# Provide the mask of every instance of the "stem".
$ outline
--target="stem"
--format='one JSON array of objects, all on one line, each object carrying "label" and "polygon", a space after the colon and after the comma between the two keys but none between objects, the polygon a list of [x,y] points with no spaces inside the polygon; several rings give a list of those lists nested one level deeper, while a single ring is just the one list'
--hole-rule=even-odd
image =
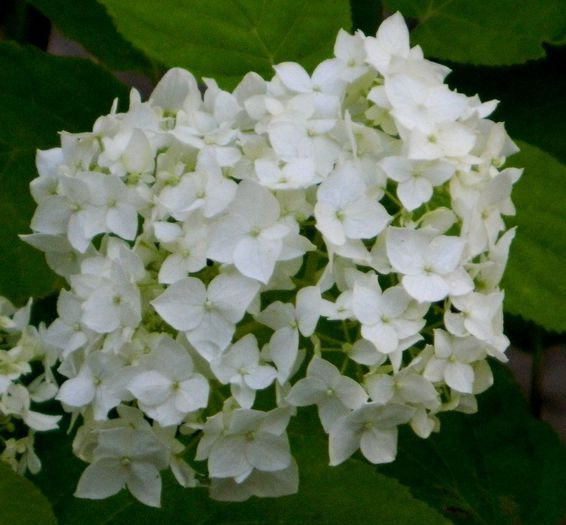
[{"label": "stem", "polygon": [[532,364],[531,381],[531,390],[530,399],[532,412],[535,417],[540,419],[542,410],[543,390],[544,355],[543,337],[540,329],[536,327],[534,334],[534,351]]}]

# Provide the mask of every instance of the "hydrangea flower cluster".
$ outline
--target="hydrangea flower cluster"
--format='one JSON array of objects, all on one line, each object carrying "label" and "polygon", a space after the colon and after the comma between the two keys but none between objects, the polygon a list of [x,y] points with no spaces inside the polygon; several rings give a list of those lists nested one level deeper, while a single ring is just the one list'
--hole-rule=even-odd
[{"label": "hydrangea flower cluster", "polygon": [[49,264],[70,286],[58,298],[58,318],[46,331],[45,340],[59,352],[64,380],[56,398],[81,422],[74,443],[75,453],[89,464],[78,483],[77,496],[102,499],[126,487],[140,501],[157,507],[160,500],[160,472],[170,468],[181,486],[209,485],[212,498],[241,501],[251,496],[279,496],[297,491],[298,473],[286,430],[298,407],[315,405],[329,441],[330,465],[339,465],[358,450],[372,463],[393,462],[397,451],[397,428],[406,423],[423,439],[439,428],[438,414],[446,410],[475,411],[475,397],[493,382],[487,356],[503,361],[508,341],[502,332],[502,292],[498,287],[514,232],[506,229],[501,216],[515,213],[509,194],[521,171],[502,167],[506,157],[517,150],[500,124],[487,119],[497,104],[451,91],[444,82],[448,68],[424,59],[420,46],[410,47],[408,30],[399,13],[385,20],[374,37],[338,32],[334,57],[319,64],[311,75],[295,62],[279,63],[270,82],[250,72],[231,93],[206,78],[204,96],[191,73],[173,68],[163,78],[145,103],[133,89],[128,110],[98,118],[91,133],[61,134],[61,147],[37,153],[38,176],[30,187],[38,206],[26,241],[45,252]]},{"label": "hydrangea flower cluster", "polygon": [[24,474],[29,471],[33,474],[40,470],[41,463],[34,450],[34,432],[56,429],[61,416],[42,414],[32,409],[32,403],[39,403],[55,398],[58,388],[51,368],[55,365],[58,356],[56,350],[45,345],[43,336],[44,326],[40,326],[39,330],[30,325],[31,299],[25,307],[17,309],[4,296],[0,299],[0,460],[6,462],[17,472]]}]

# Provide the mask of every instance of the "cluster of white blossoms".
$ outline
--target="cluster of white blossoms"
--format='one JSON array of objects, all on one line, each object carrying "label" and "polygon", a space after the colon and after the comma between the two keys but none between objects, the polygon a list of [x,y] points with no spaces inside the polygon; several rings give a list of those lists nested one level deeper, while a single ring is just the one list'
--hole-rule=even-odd
[{"label": "cluster of white blossoms", "polygon": [[39,330],[30,325],[31,299],[24,308],[16,309],[9,300],[0,296],[0,461],[6,462],[17,472],[23,474],[27,472],[36,473],[40,470],[41,463],[34,450],[34,432],[56,429],[61,416],[42,414],[32,409],[32,403],[39,403],[53,399],[57,392],[57,384],[51,369],[56,363],[58,355],[55,349],[51,349],[44,344],[42,334],[45,326],[40,326]]},{"label": "cluster of white blossoms", "polygon": [[89,464],[78,483],[77,496],[102,499],[126,487],[140,502],[159,506],[162,470],[169,469],[184,487],[207,485],[216,500],[243,500],[251,496],[279,496],[297,491],[298,471],[286,431],[299,406],[315,405],[329,440],[330,465],[339,465],[358,450],[372,463],[391,462],[396,457],[398,425],[408,424],[423,439],[439,428],[439,414],[446,410],[475,411],[475,397],[493,382],[487,356],[503,361],[508,341],[502,332],[502,293],[498,287],[514,231],[506,231],[502,216],[515,213],[509,194],[521,171],[501,168],[507,156],[517,150],[501,125],[486,118],[497,104],[451,91],[443,81],[449,69],[424,59],[420,46],[410,47],[408,30],[399,13],[385,20],[374,37],[338,32],[334,58],[322,62],[310,76],[298,63],[279,63],[270,82],[250,72],[231,93],[206,78],[204,96],[191,73],[178,68],[168,71],[145,103],[133,89],[128,111],[98,118],[91,133],[61,133],[61,147],[37,153],[38,176],[30,187],[38,206],[25,241],[45,252],[49,265],[69,283],[58,300],[58,319],[46,330],[45,341],[58,350],[64,380],[56,397],[79,424],[73,451]]}]

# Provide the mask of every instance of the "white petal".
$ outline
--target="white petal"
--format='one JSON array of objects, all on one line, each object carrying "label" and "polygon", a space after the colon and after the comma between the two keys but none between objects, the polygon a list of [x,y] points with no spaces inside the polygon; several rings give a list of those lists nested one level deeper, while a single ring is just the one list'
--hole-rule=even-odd
[{"label": "white petal", "polygon": [[81,407],[86,405],[94,399],[95,391],[96,391],[92,377],[78,376],[64,382],[61,386],[57,395],[55,398],[67,405],[74,407]]},{"label": "white petal", "polygon": [[432,270],[436,273],[443,275],[454,271],[460,262],[465,245],[464,241],[460,237],[438,236],[432,240],[427,249],[425,257],[426,262],[432,266]]},{"label": "white petal", "polygon": [[74,495],[81,498],[94,499],[102,499],[113,495],[120,491],[126,484],[127,473],[125,469],[116,458],[103,458],[88,466],[82,474]]},{"label": "white petal", "polygon": [[405,275],[402,279],[402,284],[409,295],[420,302],[432,302],[442,300],[448,295],[450,289],[445,280],[441,277],[435,274],[422,274],[420,275]]},{"label": "white petal", "polygon": [[146,405],[157,406],[163,403],[172,393],[172,380],[155,371],[148,371],[135,376],[128,386],[128,390],[140,401]]},{"label": "white petal", "polygon": [[281,470],[289,466],[291,459],[288,442],[286,436],[277,436],[266,433],[261,433],[256,436],[256,439],[249,443],[246,451],[246,455],[249,462],[253,467],[261,471],[276,471]]},{"label": "white petal", "polygon": [[322,300],[320,290],[318,287],[310,286],[301,289],[297,294],[296,299],[296,313],[300,332],[305,337],[309,337],[314,333],[320,314]]},{"label": "white petal", "polygon": [[124,204],[118,204],[114,207],[109,209],[107,214],[106,221],[108,227],[111,232],[127,240],[133,240],[135,239],[138,226],[138,218],[136,210],[132,206]]},{"label": "white petal", "polygon": [[161,317],[174,328],[178,330],[185,331],[190,330],[198,326],[201,322],[204,310],[203,306],[206,294],[204,284],[199,280],[195,278],[187,278],[170,285],[166,291],[151,302],[152,305]]},{"label": "white petal", "polygon": [[245,237],[237,243],[233,256],[236,268],[244,275],[251,278],[256,279],[265,284],[268,282],[272,275],[277,258],[281,250],[282,244],[281,240],[270,240],[257,237]]},{"label": "white petal", "polygon": [[349,419],[349,416],[343,416],[335,422],[331,429],[329,437],[329,449],[330,465],[335,466],[343,462],[351,456],[359,447],[359,434],[352,429],[352,423]]},{"label": "white petal", "polygon": [[133,496],[141,502],[149,506],[156,507],[160,507],[161,485],[161,480],[159,472],[155,466],[147,463],[136,463],[134,462],[129,465],[129,475],[126,483],[127,487]]},{"label": "white petal", "polygon": [[246,448],[247,442],[244,436],[226,436],[215,443],[210,454],[208,462],[209,475],[212,477],[235,477],[251,472],[252,468],[249,463],[246,457]]},{"label": "white petal", "polygon": [[474,376],[474,372],[471,365],[458,362],[448,362],[445,367],[444,376],[447,385],[459,392],[471,394],[473,390]]},{"label": "white petal", "polygon": [[386,249],[389,260],[396,271],[406,274],[413,274],[420,273],[424,265],[424,259],[425,251],[429,243],[430,237],[425,233],[408,229],[391,227],[387,230],[386,243]]},{"label": "white petal", "polygon": [[388,463],[394,461],[397,453],[397,428],[384,430],[372,428],[363,432],[360,441],[360,449],[363,455],[372,463],[377,464]]},{"label": "white petal", "polygon": [[287,395],[286,400],[294,406],[306,406],[319,403],[326,395],[327,385],[319,379],[312,377],[302,378],[296,383],[295,383]]},{"label": "white petal", "polygon": [[289,90],[301,93],[307,93],[311,91],[311,79],[307,72],[298,64],[293,62],[285,62],[274,66],[274,68],[278,77]]}]

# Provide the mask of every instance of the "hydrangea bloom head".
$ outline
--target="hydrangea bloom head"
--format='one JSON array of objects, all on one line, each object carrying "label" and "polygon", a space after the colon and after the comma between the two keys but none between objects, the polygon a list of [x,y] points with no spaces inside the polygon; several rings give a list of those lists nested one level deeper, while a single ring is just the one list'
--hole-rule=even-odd
[{"label": "hydrangea bloom head", "polygon": [[[509,195],[521,171],[501,168],[506,157],[517,150],[501,125],[487,118],[497,104],[451,91],[444,82],[448,69],[425,59],[419,46],[410,48],[408,31],[400,14],[385,19],[375,37],[339,32],[334,57],[321,63],[311,75],[295,62],[278,64],[269,82],[250,72],[231,93],[207,78],[203,97],[193,76],[182,68],[169,70],[146,103],[132,90],[129,109],[98,118],[91,133],[62,134],[62,147],[37,153],[39,176],[31,185],[37,207],[27,241],[45,252],[50,265],[70,286],[60,294],[57,320],[47,329],[46,340],[58,349],[64,381],[57,396],[67,410],[82,417],[74,452],[89,464],[76,489],[79,496],[102,499],[126,487],[143,503],[159,505],[159,472],[169,467],[182,486],[209,485],[212,496],[223,501],[295,493],[299,478],[285,429],[299,407],[316,404],[322,428],[329,434],[329,463],[341,463],[358,450],[373,464],[395,460],[399,425],[408,424],[422,438],[439,429],[441,411],[475,411],[475,397],[492,383],[487,356],[503,360],[508,341],[502,332],[502,293],[498,287],[514,231],[506,231],[502,216],[515,213]],[[259,399],[273,399],[270,410],[257,409]]]}]

